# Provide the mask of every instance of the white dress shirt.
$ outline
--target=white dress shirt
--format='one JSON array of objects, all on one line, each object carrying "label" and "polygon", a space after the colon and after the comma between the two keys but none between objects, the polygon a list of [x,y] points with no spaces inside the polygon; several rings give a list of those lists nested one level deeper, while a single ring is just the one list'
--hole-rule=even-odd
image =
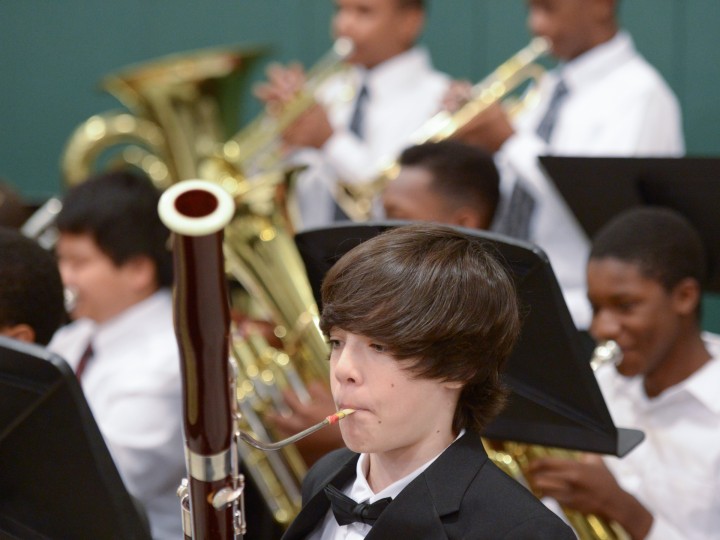
[{"label": "white dress shirt", "polygon": [[47,348],[63,357],[75,369],[89,340],[92,339],[93,354],[82,376],[81,385],[88,403],[128,491],[142,502],[148,514],[153,538],[175,540],[182,537],[180,503],[175,492],[185,474],[184,441],[182,430],[182,403],[179,354],[173,326],[170,291],[163,290],[128,309],[108,322],[98,325],[86,319],[79,320],[59,330]]},{"label": "white dress shirt", "polygon": [[[517,178],[537,201],[530,225],[530,240],[540,246],[548,256],[578,328],[588,328],[591,316],[590,308],[586,298],[585,267],[589,250],[589,240],[550,179],[544,173],[537,158],[542,155],[579,156],[681,156],[684,152],[681,116],[677,99],[659,74],[636,50],[630,36],[622,30],[614,38],[550,72],[542,80],[538,88],[540,103],[517,118],[516,134],[508,139],[496,157],[501,173],[501,189],[504,199],[508,199]],[[550,141],[546,143],[535,133],[560,77],[560,72],[569,92],[560,108]]]},{"label": "white dress shirt", "polygon": [[597,371],[598,380],[616,426],[641,429],[645,434],[645,441],[623,458],[606,457],[605,461],[622,488],[636,497],[654,515],[654,522],[647,540],[707,540],[719,538],[720,529],[720,336],[706,334],[704,339],[713,359],[690,377],[653,398],[648,398],[644,391],[642,377],[624,378],[610,367]]},{"label": "white dress shirt", "polygon": [[[370,70],[355,66],[331,79],[319,89],[317,98],[327,111],[334,133],[320,150],[302,149],[293,157],[292,162],[310,165],[298,180],[298,200],[304,228],[323,226],[333,222],[334,212],[332,193],[338,179],[350,183],[360,183],[375,179],[384,165],[395,160],[403,149],[412,143],[411,136],[428,119],[440,109],[443,96],[450,82],[447,76],[433,69],[428,52],[424,48],[416,47],[386,61]],[[369,91],[364,111],[362,139],[351,132],[349,126],[355,103],[355,96],[364,83]]]}]

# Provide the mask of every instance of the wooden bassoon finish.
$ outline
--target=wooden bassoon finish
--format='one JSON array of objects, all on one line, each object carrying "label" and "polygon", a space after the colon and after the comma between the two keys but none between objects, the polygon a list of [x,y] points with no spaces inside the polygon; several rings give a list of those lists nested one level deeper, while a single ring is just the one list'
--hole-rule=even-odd
[{"label": "wooden bassoon finish", "polygon": [[[174,235],[174,321],[180,351],[186,448],[192,453],[203,456],[211,456],[231,452],[233,430],[231,381],[229,363],[229,307],[222,249],[223,229],[216,233],[199,236]],[[218,510],[213,507],[212,498],[219,489],[233,486],[232,473],[214,481],[203,481],[193,477],[191,472],[189,479],[190,506],[194,540],[226,540],[235,539],[232,504]],[[200,217],[214,210],[212,195],[200,190],[191,190],[180,195],[175,202],[176,208],[181,214],[192,217]]]}]

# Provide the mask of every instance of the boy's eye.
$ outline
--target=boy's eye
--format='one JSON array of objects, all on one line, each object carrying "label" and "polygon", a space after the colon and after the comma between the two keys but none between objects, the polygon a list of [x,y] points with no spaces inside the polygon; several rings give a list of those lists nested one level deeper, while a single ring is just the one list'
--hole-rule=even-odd
[{"label": "boy's eye", "polygon": [[329,340],[328,338],[328,343],[331,349],[335,349],[336,348],[340,345],[340,341],[337,339],[330,338]]},{"label": "boy's eye", "polygon": [[382,353],[388,352],[387,351],[387,347],[384,345],[379,344],[375,343],[370,343],[370,347],[377,352]]}]

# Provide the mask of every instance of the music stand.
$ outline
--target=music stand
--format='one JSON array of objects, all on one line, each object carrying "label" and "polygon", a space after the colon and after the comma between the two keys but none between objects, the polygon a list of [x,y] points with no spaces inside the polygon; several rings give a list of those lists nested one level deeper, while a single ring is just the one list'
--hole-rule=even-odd
[{"label": "music stand", "polygon": [[708,279],[704,290],[720,294],[720,214],[717,210],[717,205],[720,200],[720,158],[699,157],[685,158],[644,158],[572,157],[540,156],[540,162],[588,236],[592,238],[599,228],[620,212],[635,206],[652,205],[669,207],[681,213],[694,225],[704,242],[708,256]]},{"label": "music stand", "polygon": [[[522,307],[525,311],[521,334],[503,375],[512,392],[508,405],[503,411],[482,433],[486,437],[623,456],[643,440],[643,435],[640,431],[615,427],[589,364],[593,346],[581,336],[574,325],[547,257],[537,246],[485,231],[459,228],[463,232],[486,240],[505,261],[512,272]],[[319,292],[322,279],[327,271],[343,254],[362,242],[403,222],[385,222],[365,224],[342,224],[327,228],[309,230],[296,234],[296,242],[306,267],[319,306]]]},{"label": "music stand", "polygon": [[4,538],[41,539],[72,538],[151,539],[148,523],[143,513],[126,490],[73,372],[63,359],[40,347],[0,336],[0,480],[0,535]]}]

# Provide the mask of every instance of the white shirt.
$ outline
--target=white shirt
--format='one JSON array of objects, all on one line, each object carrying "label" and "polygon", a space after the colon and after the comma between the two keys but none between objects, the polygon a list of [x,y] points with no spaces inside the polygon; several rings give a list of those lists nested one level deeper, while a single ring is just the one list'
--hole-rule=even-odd
[{"label": "white shirt", "polygon": [[170,291],[163,290],[130,308],[106,323],[98,326],[88,319],[81,319],[59,330],[47,348],[63,357],[75,369],[90,338],[94,353],[83,373],[81,383],[86,398],[101,432],[129,492],[143,503],[148,514],[153,538],[175,540],[182,537],[180,502],[175,492],[185,474],[184,441],[182,430],[182,403],[179,352],[173,327]]},{"label": "white shirt", "polygon": [[[334,133],[321,150],[302,149],[293,160],[311,166],[298,179],[298,200],[304,228],[323,226],[332,223],[334,216],[332,193],[338,178],[351,184],[374,180],[385,165],[394,161],[403,149],[412,143],[411,137],[422,124],[440,109],[443,97],[450,82],[447,76],[433,69],[428,52],[424,48],[416,47],[386,61],[370,70],[355,66],[330,80],[319,89],[317,99],[325,107]],[[348,130],[355,105],[355,98],[364,81],[368,90],[363,119],[363,140]]]},{"label": "white shirt", "polygon": [[720,337],[708,334],[703,336],[713,359],[690,377],[653,398],[648,398],[643,388],[642,377],[624,378],[611,368],[597,371],[598,380],[614,422],[620,427],[636,428],[645,432],[645,440],[623,458],[606,457],[605,461],[623,489],[635,496],[654,515],[654,522],[647,540],[706,540],[719,538],[720,529]]},{"label": "white shirt", "polygon": [[[425,471],[443,452],[439,454],[422,465],[409,474],[383,489],[377,493],[373,492],[367,480],[367,474],[369,470],[368,454],[361,454],[356,465],[356,476],[354,482],[341,491],[356,501],[373,503],[387,497],[394,498],[417,477]],[[308,540],[362,540],[371,530],[371,525],[359,522],[352,523],[344,526],[338,525],[331,508],[324,519],[312,533],[308,536]],[[457,440],[465,434],[466,430],[462,429],[453,442]]]},{"label": "white shirt", "polygon": [[[542,80],[539,86],[539,104],[518,117],[515,135],[509,138],[498,153],[497,162],[502,173],[501,188],[504,199],[508,199],[517,177],[535,198],[536,208],[530,224],[531,240],[542,248],[549,258],[576,324],[580,328],[588,328],[592,314],[586,298],[585,267],[589,250],[589,240],[550,179],[545,176],[537,158],[542,155],[581,156],[681,156],[684,152],[681,116],[677,99],[659,74],[636,50],[630,36],[621,30],[614,38],[550,72]],[[561,73],[569,92],[560,108],[550,141],[546,144],[535,132],[545,112]]]}]

